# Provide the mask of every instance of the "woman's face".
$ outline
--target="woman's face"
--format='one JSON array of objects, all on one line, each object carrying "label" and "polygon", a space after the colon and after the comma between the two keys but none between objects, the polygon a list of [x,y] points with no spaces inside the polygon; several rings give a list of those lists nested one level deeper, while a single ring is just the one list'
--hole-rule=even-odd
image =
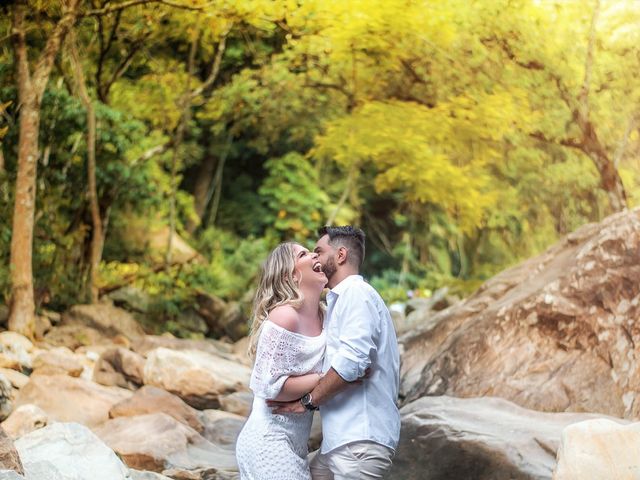
[{"label": "woman's face", "polygon": [[293,247],[296,267],[294,274],[299,281],[301,286],[304,285],[312,285],[310,284],[325,286],[327,282],[327,278],[322,270],[322,266],[318,260],[318,254],[311,252],[303,246],[294,243]]}]

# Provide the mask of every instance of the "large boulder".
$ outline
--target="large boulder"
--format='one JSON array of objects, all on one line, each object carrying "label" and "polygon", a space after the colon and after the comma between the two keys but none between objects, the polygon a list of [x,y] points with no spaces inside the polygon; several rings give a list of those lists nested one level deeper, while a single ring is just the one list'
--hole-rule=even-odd
[{"label": "large boulder", "polygon": [[81,378],[75,378],[64,375],[34,375],[27,384],[20,391],[16,400],[16,406],[28,404],[33,404],[45,411],[51,420],[62,422],[78,422],[90,427],[101,424],[109,419],[109,411],[113,405],[132,395],[131,391],[114,387],[105,387]]},{"label": "large boulder", "polygon": [[625,479],[634,480],[640,478],[640,423],[635,423],[628,425],[622,425],[607,419],[595,419],[570,425],[562,432],[562,440],[558,454],[558,462],[552,480],[568,480],[583,479],[596,480]]},{"label": "large boulder", "polygon": [[214,409],[209,409],[201,412],[201,420],[204,425],[204,431],[202,434],[207,440],[220,447],[234,451],[237,438],[246,421],[246,417],[232,413]]},{"label": "large boulder", "polygon": [[89,305],[75,305],[62,315],[62,325],[82,325],[95,329],[105,336],[112,338],[120,335],[132,340],[142,337],[145,333],[143,329],[130,313],[124,310],[108,304],[93,304]]},{"label": "large boulder", "polygon": [[233,350],[233,345],[222,341],[211,339],[194,340],[192,339],[182,339],[167,335],[155,336],[157,335],[147,335],[133,342],[131,346],[132,350],[146,357],[149,353],[158,348],[165,348],[173,350],[196,350],[208,353],[225,358],[229,360],[236,360]]},{"label": "large boulder", "polygon": [[176,468],[189,470],[205,467],[212,467],[229,470],[237,470],[234,452],[217,447],[205,439],[196,431],[163,412],[131,417],[121,417],[113,419],[96,429],[96,433],[132,468],[160,472],[170,468]]},{"label": "large boulder", "polygon": [[12,369],[0,368],[0,374],[7,378],[13,387],[18,390],[24,386],[29,380],[28,376],[22,373]]},{"label": "large boulder", "polygon": [[84,368],[81,357],[75,354],[66,347],[58,347],[47,351],[44,351],[36,355],[33,361],[33,374],[42,374],[46,375],[63,374],[78,378],[82,373]]},{"label": "large boulder", "polygon": [[65,347],[73,351],[84,346],[111,343],[110,339],[104,336],[96,329],[85,325],[75,324],[71,325],[63,325],[54,327],[47,332],[44,337],[45,342],[50,345],[60,347]]},{"label": "large boulder", "polygon": [[34,349],[32,342],[24,336],[15,332],[9,331],[0,332],[0,367],[9,368],[20,371],[26,369],[31,369],[32,365],[32,361],[31,354]]},{"label": "large boulder", "polygon": [[107,296],[113,303],[115,306],[131,311],[141,313],[148,313],[151,302],[151,297],[144,291],[133,286],[128,285],[114,291],[110,292]]},{"label": "large boulder", "polygon": [[120,402],[113,406],[109,412],[111,418],[127,416],[127,417],[152,413],[165,413],[182,423],[201,433],[205,430],[200,418],[200,412],[186,404],[182,399],[162,389],[147,384],[135,392],[133,396]]},{"label": "large boulder", "polygon": [[238,340],[248,334],[248,319],[240,303],[236,302],[226,303],[218,297],[202,292],[198,292],[195,299],[196,301],[198,314],[205,320],[209,330],[209,335],[219,338],[223,337],[227,337],[234,341]]},{"label": "large boulder", "polygon": [[25,404],[16,408],[6,420],[2,423],[2,427],[11,438],[16,439],[21,437],[26,434],[38,429],[46,426],[49,422],[48,415],[42,409],[35,405],[29,404]]},{"label": "large boulder", "polygon": [[398,336],[424,324],[426,319],[447,308],[459,302],[458,298],[449,294],[448,287],[444,287],[437,290],[428,298],[422,297],[413,298],[407,301],[406,305],[398,304],[394,304],[390,306],[390,311]]},{"label": "large boulder", "polygon": [[12,397],[13,399],[13,390],[11,382],[7,379],[4,375],[0,374],[0,421],[5,420],[11,413],[14,407]]},{"label": "large boulder", "polygon": [[[162,265],[166,260],[166,254],[169,236],[172,235],[171,250],[171,261],[173,264],[200,263],[206,263],[205,258],[188,244],[186,240],[180,236],[178,232],[170,232],[169,226],[162,226],[149,228],[148,226],[137,225],[133,225],[128,230],[128,235],[131,241],[135,243],[137,236],[137,241],[144,244],[146,253],[155,264]],[[136,226],[139,228],[142,227],[140,231],[135,231]]]},{"label": "large boulder", "polygon": [[23,466],[20,457],[12,439],[3,428],[0,428],[0,469],[5,470],[12,470],[20,474],[24,474]]},{"label": "large boulder", "polygon": [[174,468],[164,471],[163,474],[168,476],[174,480],[239,480],[239,472],[232,472],[218,469],[214,467],[208,467],[206,468],[201,468],[193,470],[176,469]]},{"label": "large boulder", "polygon": [[130,469],[131,480],[172,480],[171,478],[155,472],[135,470],[136,469]]},{"label": "large boulder", "polygon": [[253,367],[253,360],[249,354],[249,345],[250,341],[248,335],[240,339],[233,344],[233,352],[235,356],[239,362],[250,367]]},{"label": "large boulder", "polygon": [[478,396],[499,396],[531,409],[545,411],[589,411],[606,413],[617,417],[636,418],[640,415],[640,402],[634,401],[640,392],[640,377],[636,346],[640,343],[640,327],[637,321],[640,315],[640,208],[614,215],[597,224],[586,225],[564,239],[544,253],[496,276],[487,282],[469,299],[428,318],[425,324],[399,339],[402,345],[401,392],[405,403],[425,395]]},{"label": "large boulder", "polygon": [[112,386],[118,386],[124,388],[135,389],[139,387],[143,384],[143,373],[145,361],[144,357],[127,349],[120,347],[114,347],[105,350],[100,356],[94,367],[93,376],[94,381],[103,385]]},{"label": "large boulder", "polygon": [[236,414],[246,418],[248,417],[252,408],[254,398],[252,391],[238,391],[227,395],[219,396],[220,410]]},{"label": "large boulder", "polygon": [[25,480],[25,477],[14,470],[8,470],[0,469],[0,480]]},{"label": "large boulder", "polygon": [[26,474],[27,480],[76,480],[81,479],[104,480],[130,480],[128,470],[119,458],[94,434],[85,426],[75,423],[55,423],[46,427],[27,434],[14,442],[22,460]]},{"label": "large boulder", "polygon": [[198,409],[217,408],[220,404],[220,396],[237,391],[247,390],[251,372],[248,367],[201,351],[193,350],[176,351],[164,348],[159,348],[149,353],[144,369],[144,383],[162,388],[177,395],[190,405]]},{"label": "large boulder", "polygon": [[[439,397],[424,397],[401,408],[402,425],[400,441],[389,478],[393,480],[535,480],[550,479],[556,462],[555,457],[563,430],[567,425],[596,417],[592,414],[564,413],[544,413],[525,409],[503,399],[487,397],[465,399],[443,396]],[[584,479],[590,477],[572,477]]]}]

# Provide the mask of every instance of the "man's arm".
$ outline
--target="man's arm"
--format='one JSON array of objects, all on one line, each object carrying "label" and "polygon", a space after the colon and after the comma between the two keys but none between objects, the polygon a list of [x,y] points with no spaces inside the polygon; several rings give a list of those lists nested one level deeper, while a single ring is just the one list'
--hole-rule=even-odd
[{"label": "man's arm", "polygon": [[353,383],[362,383],[359,379],[354,382],[348,382],[341,377],[333,368],[330,368],[315,388],[310,392],[314,406],[320,406]]}]

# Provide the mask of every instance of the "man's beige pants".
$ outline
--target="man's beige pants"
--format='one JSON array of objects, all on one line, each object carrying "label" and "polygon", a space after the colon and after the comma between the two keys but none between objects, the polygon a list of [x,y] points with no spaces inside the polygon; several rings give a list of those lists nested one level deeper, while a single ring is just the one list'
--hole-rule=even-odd
[{"label": "man's beige pants", "polygon": [[310,472],[313,480],[329,480],[382,479],[389,470],[391,466],[394,453],[392,449],[370,441],[348,443],[325,454],[315,451],[310,456]]}]

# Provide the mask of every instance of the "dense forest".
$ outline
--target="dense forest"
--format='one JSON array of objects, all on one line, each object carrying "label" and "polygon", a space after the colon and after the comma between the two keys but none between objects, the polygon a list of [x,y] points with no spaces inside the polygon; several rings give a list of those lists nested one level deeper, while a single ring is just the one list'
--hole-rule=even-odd
[{"label": "dense forest", "polygon": [[32,336],[34,314],[42,309],[61,311],[74,304],[94,302],[126,285],[148,297],[155,327],[185,333],[175,326],[198,292],[247,303],[260,264],[271,247],[284,239],[313,242],[315,228],[325,224],[358,224],[369,235],[365,274],[388,301],[406,299],[408,289],[425,296],[443,285],[463,295],[500,270],[538,252],[579,226],[640,203],[640,4],[633,0],[350,0],[14,0],[0,8],[0,302],[8,305],[9,327]]}]

